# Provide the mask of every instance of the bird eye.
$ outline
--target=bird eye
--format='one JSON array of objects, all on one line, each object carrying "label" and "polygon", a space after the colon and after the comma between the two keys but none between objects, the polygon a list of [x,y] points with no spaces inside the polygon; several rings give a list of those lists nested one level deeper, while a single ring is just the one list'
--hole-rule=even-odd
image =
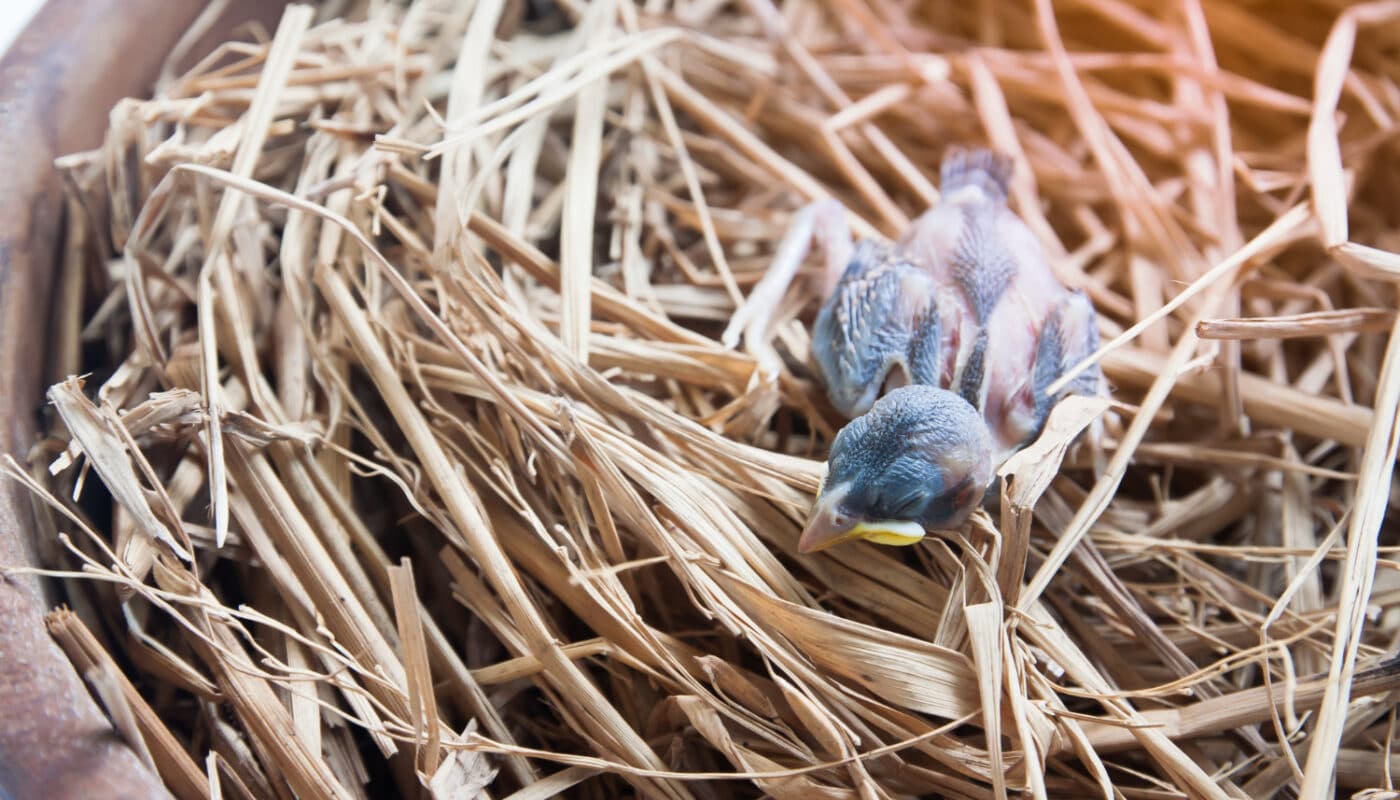
[{"label": "bird eye", "polygon": [[928,501],[927,494],[921,490],[914,490],[896,498],[889,506],[890,516],[897,518],[912,518],[918,516]]}]

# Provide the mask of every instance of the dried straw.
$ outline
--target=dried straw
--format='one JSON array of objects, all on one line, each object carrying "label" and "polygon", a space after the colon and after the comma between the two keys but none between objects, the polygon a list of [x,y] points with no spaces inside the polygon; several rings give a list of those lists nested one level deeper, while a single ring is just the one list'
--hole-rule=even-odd
[{"label": "dried straw", "polygon": [[[72,610],[54,614],[52,629],[128,741],[180,797],[610,797],[627,790],[649,797],[1327,797],[1346,792],[1395,795],[1400,577],[1392,504],[1400,399],[1393,139],[1400,103],[1393,31],[1400,3],[1172,4],[1079,0],[1073,3],[814,2],[350,0],[288,10],[275,32],[225,44],[187,70],[168,66],[153,98],[118,105],[103,148],[61,159],[72,211],[56,325],[52,435],[7,472],[35,492]],[[756,355],[720,343],[734,310],[761,278],[797,207],[827,197],[846,204],[857,236],[894,235],[938,198],[933,175],[946,146],[981,142],[1008,152],[1018,165],[1012,197],[1066,284],[1086,290],[1099,308],[1112,400],[1062,403],[1041,439],[1002,467],[999,506],[961,532],[902,551],[857,544],[812,557],[794,551],[838,418],[825,403],[807,359],[815,287],[801,277],[770,321],[777,348]],[[1101,453],[1080,436],[1102,427]]]}]

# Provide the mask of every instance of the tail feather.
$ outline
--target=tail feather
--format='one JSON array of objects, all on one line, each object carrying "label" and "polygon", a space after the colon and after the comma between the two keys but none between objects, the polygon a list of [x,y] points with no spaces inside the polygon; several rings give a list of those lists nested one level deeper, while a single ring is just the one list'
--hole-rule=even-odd
[{"label": "tail feather", "polygon": [[1005,201],[1009,185],[1014,168],[1013,159],[1002,153],[988,149],[969,149],[954,147],[947,152],[941,166],[941,191],[945,196],[965,187],[977,187],[995,201]]}]

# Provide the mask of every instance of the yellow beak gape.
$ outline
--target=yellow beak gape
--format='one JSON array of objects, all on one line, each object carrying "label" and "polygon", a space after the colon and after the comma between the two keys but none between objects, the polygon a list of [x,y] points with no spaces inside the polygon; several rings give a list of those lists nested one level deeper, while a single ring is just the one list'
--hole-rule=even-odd
[{"label": "yellow beak gape", "polygon": [[877,544],[895,546],[905,546],[917,543],[926,536],[922,524],[910,521],[884,520],[875,522],[864,522],[857,524],[850,533],[861,539]]}]

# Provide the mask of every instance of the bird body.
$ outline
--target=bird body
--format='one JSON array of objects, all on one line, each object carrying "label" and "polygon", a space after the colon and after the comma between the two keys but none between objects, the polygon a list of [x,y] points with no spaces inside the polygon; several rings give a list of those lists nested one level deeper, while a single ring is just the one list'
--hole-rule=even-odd
[{"label": "bird body", "polygon": [[[1006,203],[1011,163],[989,151],[965,151],[951,155],[942,169],[943,201],[917,219],[896,247],[904,258],[932,276],[935,289],[928,300],[939,313],[944,368],[936,384],[960,394],[982,412],[998,451],[993,460],[998,465],[1040,430],[1047,407],[1036,402],[1037,394],[1071,364],[1062,363],[1066,352],[1083,357],[1098,347],[1093,308],[1082,293],[1067,290],[1058,280],[1034,235]],[[1054,375],[1037,386],[1036,360],[1048,358]],[[1076,387],[1080,393],[1094,393],[1099,383],[1097,373]]]},{"label": "bird body", "polygon": [[899,240],[851,242],[844,209],[833,200],[819,201],[798,211],[768,271],[730,322],[724,341],[736,343],[740,331],[761,364],[774,365],[769,325],[777,306],[815,240],[826,250],[825,298],[812,330],[812,357],[833,406],[851,419],[831,443],[826,480],[798,548],[806,553],[853,539],[903,545],[920,540],[926,531],[960,526],[981,501],[998,465],[1037,435],[1055,402],[1067,394],[1098,394],[1106,390],[1097,366],[1085,370],[1053,397],[1047,391],[1066,371],[1099,348],[1094,308],[1082,292],[1067,290],[1056,278],[1034,234],[1006,203],[1012,162],[994,151],[953,149],[941,168],[941,202],[915,220]]},{"label": "bird body", "polygon": [[[896,243],[867,240],[852,247],[850,259],[826,300],[813,328],[813,355],[834,406],[852,419],[833,443],[824,490],[799,547],[808,552],[857,537],[884,543],[907,543],[922,538],[921,529],[956,527],[980,502],[997,466],[1037,435],[1055,399],[1044,391],[1070,367],[1099,347],[1094,311],[1086,296],[1061,285],[1030,230],[1006,203],[1011,162],[994,152],[957,150],[944,159],[940,203],[918,218]],[[1092,394],[1104,391],[1098,370],[1084,372],[1062,394]]]}]

